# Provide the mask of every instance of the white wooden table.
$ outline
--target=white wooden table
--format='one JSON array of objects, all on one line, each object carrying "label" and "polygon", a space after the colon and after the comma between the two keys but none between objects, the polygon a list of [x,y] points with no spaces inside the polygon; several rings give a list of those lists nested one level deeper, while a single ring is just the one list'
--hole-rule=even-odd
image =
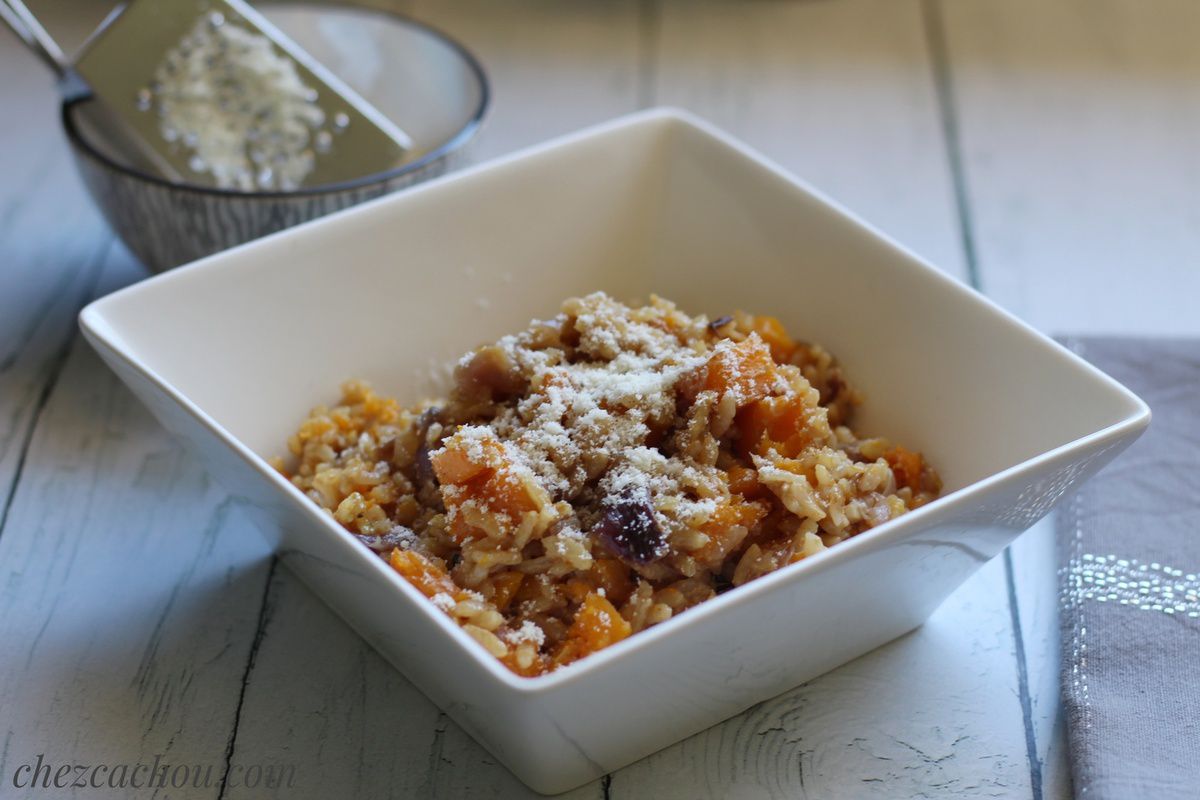
[{"label": "white wooden table", "polygon": [[[651,0],[399,0],[394,4],[457,35],[483,58],[494,81],[496,105],[477,154],[483,159],[640,107],[668,103],[692,109],[747,140],[947,270],[1047,332],[1200,333],[1200,5],[1191,0],[853,0],[670,2]],[[0,35],[0,540],[0,796],[107,796],[89,790],[21,793],[11,785],[15,769],[42,754],[56,764],[162,762],[213,765],[211,788],[143,791],[130,797],[516,797],[529,792],[372,651],[272,557],[218,489],[111,376],[76,333],[74,314],[88,299],[146,277],[93,211],[69,163],[48,78],[11,37]],[[1044,522],[957,592],[922,629],[816,680],[571,794],[579,798],[810,797],[1065,797],[1070,793],[1059,714],[1051,529]],[[221,783],[227,767],[295,764],[295,785],[276,794]],[[42,0],[32,5],[77,34],[104,13],[100,3]]]}]

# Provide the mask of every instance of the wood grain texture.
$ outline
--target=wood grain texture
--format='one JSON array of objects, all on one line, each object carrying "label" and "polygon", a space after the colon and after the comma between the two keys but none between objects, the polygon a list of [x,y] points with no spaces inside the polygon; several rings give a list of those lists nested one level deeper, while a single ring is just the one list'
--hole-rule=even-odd
[{"label": "wood grain texture", "polygon": [[1011,546],[1010,554],[1016,611],[1020,622],[1033,738],[1041,773],[1044,799],[1071,797],[1071,780],[1067,753],[1066,721],[1061,701],[1061,661],[1059,628],[1058,559],[1054,518],[1050,516],[1038,523]]},{"label": "wood grain texture", "polygon": [[[270,555],[205,473],[156,425],[82,340],[77,338],[33,438],[0,543],[0,640],[22,644],[0,648],[0,699],[5,731],[0,770],[8,783],[16,767],[42,753],[60,763],[123,763],[155,757],[222,765]],[[107,262],[102,292],[142,276],[141,270],[118,253]],[[189,796],[217,797],[217,789]]]},{"label": "wood grain texture", "polygon": [[111,239],[71,171],[66,145],[57,131],[57,104],[50,76],[33,56],[18,47],[5,29],[0,45],[0,89],[6,119],[0,156],[0,306],[0,519],[21,465],[37,415],[45,399],[45,392],[57,373],[74,327],[74,316],[96,281],[97,269]]},{"label": "wood grain texture", "polygon": [[471,145],[471,155],[478,160],[494,157],[637,109],[642,60],[639,5],[635,0],[512,0],[500,4],[492,0],[406,0],[406,9],[414,16],[441,29],[462,42],[482,60],[491,81],[493,106],[477,143]]},{"label": "wood grain texture", "polygon": [[[1074,0],[997,2],[942,3],[979,273],[985,290],[1008,308],[1048,333],[1119,332],[1142,334],[1199,334],[1200,322],[1193,298],[1200,296],[1200,156],[1195,145],[1200,129],[1200,53],[1194,45],[1200,33],[1200,6],[1185,0]],[[1043,766],[1045,797],[1069,796],[1070,786],[1059,705],[1057,585],[1052,523],[1043,522],[1013,546],[1013,567],[1038,752]]]},{"label": "wood grain texture", "polygon": [[[260,642],[247,678],[233,757],[234,763],[296,764],[296,787],[277,793],[281,797],[433,797],[462,798],[535,796],[399,674],[286,569],[275,570],[267,597]],[[598,782],[563,796],[570,799],[599,798],[603,792]],[[261,791],[231,788],[224,796],[232,799],[262,797]]]},{"label": "wood grain texture", "polygon": [[1196,333],[1200,326],[1193,299],[1200,294],[1200,147],[1200,94],[1195,90],[1200,77],[1200,5],[1186,0],[1020,0],[1008,3],[970,1],[945,3],[945,17],[980,266],[988,293],[1031,323],[1050,332]]},{"label": "wood grain texture", "polygon": [[920,10],[916,0],[840,0],[836,2],[708,2],[665,2],[653,37],[654,103],[690,108],[742,139],[949,273],[961,278],[966,272],[954,226],[953,194]]},{"label": "wood grain texture", "polygon": [[[266,555],[260,543],[241,534],[224,497],[133,400],[76,334],[75,314],[90,297],[146,276],[113,240],[78,181],[58,125],[58,104],[51,80],[35,60],[5,37],[0,44],[3,102],[7,119],[0,159],[0,347],[0,495],[6,500],[0,526],[0,640],[21,645],[0,647],[0,775],[4,775],[5,796],[21,796],[10,784],[15,768],[42,753],[59,763],[129,762],[156,755],[222,765],[252,626],[247,633],[239,625],[245,606],[255,609]],[[77,19],[55,7],[53,30],[68,44],[79,39]],[[217,797],[217,789],[189,796]]]},{"label": "wood grain texture", "polygon": [[1019,710],[1011,684],[1011,634],[1002,623],[1008,612],[976,587],[1003,585],[1002,564],[994,559],[974,581],[953,594],[923,628],[767,703],[646,759],[613,776],[612,797],[769,798],[1028,797],[1029,779]]}]

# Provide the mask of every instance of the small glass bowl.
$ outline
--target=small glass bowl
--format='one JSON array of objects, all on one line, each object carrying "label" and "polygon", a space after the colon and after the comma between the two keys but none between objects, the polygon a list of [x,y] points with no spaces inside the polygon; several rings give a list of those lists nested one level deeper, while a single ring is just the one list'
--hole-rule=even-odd
[{"label": "small glass bowl", "polygon": [[117,137],[108,134],[99,105],[85,98],[64,101],[62,122],[78,168],[89,191],[116,234],[150,270],[161,271],[442,174],[466,161],[466,146],[480,127],[489,102],[488,79],[479,61],[460,44],[428,26],[393,12],[345,5],[269,2],[258,5],[264,15],[412,137],[416,146],[390,168],[347,181],[284,192],[252,192],[173,182],[139,168]]}]

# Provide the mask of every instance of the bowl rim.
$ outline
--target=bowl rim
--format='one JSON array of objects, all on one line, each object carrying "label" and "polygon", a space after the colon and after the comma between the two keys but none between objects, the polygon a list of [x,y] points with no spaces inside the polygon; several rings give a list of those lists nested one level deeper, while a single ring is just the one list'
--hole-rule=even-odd
[{"label": "bowl rim", "polygon": [[[1151,410],[1141,398],[1110,376],[984,296],[946,274],[746,144],[687,111],[662,107],[639,111],[568,134],[421,184],[406,192],[377,199],[238,246],[238,250],[263,247],[276,238],[328,223],[344,214],[361,213],[375,206],[402,202],[450,183],[468,180],[582,141],[632,128],[669,124],[684,125],[711,137],[759,167],[766,168],[861,228],[862,234],[876,237],[891,249],[897,258],[953,287],[961,298],[982,312],[996,314],[1036,346],[1051,349],[1068,365],[1085,371],[1098,387],[1125,400],[1125,414],[1110,424],[1036,454],[939,497],[932,502],[803,561],[786,566],[724,594],[565,667],[539,676],[522,677],[509,670],[376,554],[368,550],[245,443],[219,423],[150,365],[132,355],[105,310],[116,298],[137,295],[157,282],[176,280],[196,269],[216,268],[225,251],[137,283],[92,302],[79,313],[79,321],[87,339],[144,378],[287,497],[292,508],[334,535],[341,545],[353,550],[366,568],[382,576],[460,646],[460,650],[496,684],[522,697],[546,695],[579,682],[678,630],[703,623],[706,618],[776,590],[806,574],[823,571],[904,537],[914,527],[923,527],[975,499],[1030,472],[1067,460],[1080,450],[1130,444],[1150,422]],[[989,559],[980,553],[980,564]]]},{"label": "bowl rim", "polygon": [[[446,44],[459,55],[477,81],[480,92],[479,101],[464,125],[451,137],[417,159],[387,170],[372,173],[353,179],[287,191],[244,191],[174,181],[120,162],[93,145],[80,130],[74,119],[75,108],[93,99],[89,93],[67,96],[60,105],[61,124],[70,143],[84,154],[110,170],[140,182],[179,192],[244,200],[288,199],[321,196],[363,188],[397,179],[419,171],[462,147],[478,132],[491,105],[491,87],[487,72],[478,57],[465,45],[439,28],[396,10],[368,5],[352,0],[337,4],[336,9],[390,18],[394,22],[419,30]],[[292,0],[266,0],[265,6],[294,6],[311,9],[321,7]]]}]

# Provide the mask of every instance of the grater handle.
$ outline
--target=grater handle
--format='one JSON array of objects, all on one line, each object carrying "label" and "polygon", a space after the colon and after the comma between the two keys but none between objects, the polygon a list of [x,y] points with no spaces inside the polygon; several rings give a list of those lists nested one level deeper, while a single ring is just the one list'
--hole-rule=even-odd
[{"label": "grater handle", "polygon": [[28,8],[19,0],[0,0],[0,18],[55,74],[59,78],[66,76],[70,66],[62,50]]}]

